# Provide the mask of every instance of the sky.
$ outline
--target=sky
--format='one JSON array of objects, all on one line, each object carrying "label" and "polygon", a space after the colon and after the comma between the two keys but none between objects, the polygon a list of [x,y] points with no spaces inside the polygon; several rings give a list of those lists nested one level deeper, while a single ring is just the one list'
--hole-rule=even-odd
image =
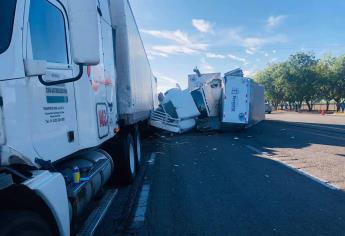
[{"label": "sky", "polygon": [[165,91],[179,83],[182,88],[186,88],[188,84],[187,75],[193,73],[193,69],[197,66],[202,73],[217,72],[225,73],[238,67],[242,68],[246,76],[250,77],[270,64],[286,60],[291,54],[302,51],[313,51],[317,57],[330,53],[335,56],[345,54],[345,1],[339,0],[238,0],[130,0],[131,5],[149,58],[153,73],[158,79],[158,91]]}]

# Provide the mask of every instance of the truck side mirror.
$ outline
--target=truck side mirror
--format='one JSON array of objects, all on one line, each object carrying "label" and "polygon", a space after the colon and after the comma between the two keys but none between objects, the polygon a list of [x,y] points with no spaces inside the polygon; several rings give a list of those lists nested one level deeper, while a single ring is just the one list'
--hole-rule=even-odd
[{"label": "truck side mirror", "polygon": [[97,0],[72,0],[68,2],[69,21],[70,31],[70,36],[72,56],[74,62],[79,65],[95,65],[99,64],[100,60],[99,43],[98,14],[97,7]]}]

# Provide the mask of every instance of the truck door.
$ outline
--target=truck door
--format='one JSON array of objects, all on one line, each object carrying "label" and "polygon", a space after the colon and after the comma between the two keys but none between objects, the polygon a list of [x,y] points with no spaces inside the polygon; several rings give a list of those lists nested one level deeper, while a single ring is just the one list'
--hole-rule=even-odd
[{"label": "truck door", "polygon": [[[30,78],[28,85],[30,91],[30,95],[29,99],[30,103],[32,131],[31,136],[35,150],[40,158],[53,161],[77,151],[78,146],[76,113],[75,104],[74,87],[74,83],[61,84],[53,86],[45,86],[41,84],[37,78]],[[73,70],[69,51],[68,28],[68,21],[64,6],[58,0],[31,0],[26,16],[28,20],[25,46],[26,50],[25,58],[33,60],[43,60],[47,62],[47,73],[43,78],[47,81],[55,81],[73,77]]]}]

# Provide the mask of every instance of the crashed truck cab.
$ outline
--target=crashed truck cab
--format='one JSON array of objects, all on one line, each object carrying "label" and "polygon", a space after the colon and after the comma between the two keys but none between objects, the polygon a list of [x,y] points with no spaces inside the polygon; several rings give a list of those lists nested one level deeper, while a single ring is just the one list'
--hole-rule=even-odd
[{"label": "crashed truck cab", "polygon": [[[114,63],[105,63],[106,57],[115,58],[111,50],[104,52],[100,48],[113,46],[111,41],[107,42],[101,39],[101,34],[111,34],[111,26],[104,22],[111,22],[107,1],[87,0],[9,0],[0,2],[0,142],[1,146],[0,187],[0,217],[5,217],[11,222],[11,217],[19,220],[24,217],[31,222],[33,228],[41,226],[42,233],[48,226],[50,231],[60,235],[67,235],[71,233],[70,225],[109,179],[114,167],[113,161],[109,154],[97,147],[107,140],[116,136],[115,131],[118,127],[115,90],[116,78]],[[73,166],[79,166],[80,171],[87,174],[87,181],[77,187],[73,185]],[[35,225],[40,220],[45,220],[49,226]],[[9,225],[0,224],[1,232],[6,231]],[[93,149],[85,153],[80,150]],[[99,11],[105,13],[101,17]]]}]

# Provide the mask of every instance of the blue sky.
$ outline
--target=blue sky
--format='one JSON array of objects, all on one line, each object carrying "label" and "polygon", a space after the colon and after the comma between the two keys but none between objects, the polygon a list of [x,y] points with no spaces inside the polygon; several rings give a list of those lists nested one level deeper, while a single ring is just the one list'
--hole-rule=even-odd
[{"label": "blue sky", "polygon": [[328,52],[334,55],[340,55],[345,53],[345,18],[344,14],[345,6],[345,1],[339,0],[287,0],[283,1],[271,0],[151,0],[130,0],[154,74],[159,78],[159,91],[164,91],[169,88],[174,87],[177,81],[183,87],[187,87],[187,75],[192,73],[194,67],[198,66],[202,73],[211,72],[219,72],[224,73],[238,67],[242,68],[247,76],[251,76],[271,63],[282,61],[287,59],[289,55],[298,51],[314,51],[318,57]]}]

